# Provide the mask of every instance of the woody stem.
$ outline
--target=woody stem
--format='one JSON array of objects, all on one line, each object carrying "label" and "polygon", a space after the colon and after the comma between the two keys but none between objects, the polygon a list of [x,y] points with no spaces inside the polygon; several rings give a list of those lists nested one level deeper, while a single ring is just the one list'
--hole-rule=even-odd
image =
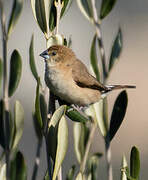
[{"label": "woody stem", "polygon": [[10,158],[9,141],[9,131],[10,133],[9,124],[9,105],[8,88],[8,80],[7,63],[7,43],[8,39],[6,31],[5,23],[5,19],[3,9],[3,5],[1,0],[0,1],[0,17],[2,33],[2,37],[3,41],[2,40],[3,54],[3,107],[4,105],[3,112],[3,124],[4,134],[5,144],[4,144],[6,156],[6,176],[7,180],[10,180]]}]

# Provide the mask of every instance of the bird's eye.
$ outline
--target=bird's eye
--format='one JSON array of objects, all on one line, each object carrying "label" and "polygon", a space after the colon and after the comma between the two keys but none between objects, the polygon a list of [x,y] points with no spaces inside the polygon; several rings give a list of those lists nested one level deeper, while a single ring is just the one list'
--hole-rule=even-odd
[{"label": "bird's eye", "polygon": [[55,54],[57,53],[53,51],[51,54],[53,56],[57,55]]}]

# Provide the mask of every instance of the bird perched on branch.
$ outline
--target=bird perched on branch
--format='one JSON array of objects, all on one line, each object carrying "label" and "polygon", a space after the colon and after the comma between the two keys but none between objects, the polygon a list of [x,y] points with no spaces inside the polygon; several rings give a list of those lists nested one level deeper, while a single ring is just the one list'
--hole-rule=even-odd
[{"label": "bird perched on branch", "polygon": [[77,58],[73,51],[69,48],[65,46],[59,45],[54,45],[40,54],[40,56],[44,58],[45,60],[45,81],[48,87],[52,92],[54,94],[60,98],[60,99],[65,101],[68,103],[80,106],[86,106],[94,103],[99,101],[104,95],[111,91],[116,89],[135,88],[135,86],[123,85],[104,85],[97,81],[97,79],[90,74],[87,69],[85,65],[79,60]]}]

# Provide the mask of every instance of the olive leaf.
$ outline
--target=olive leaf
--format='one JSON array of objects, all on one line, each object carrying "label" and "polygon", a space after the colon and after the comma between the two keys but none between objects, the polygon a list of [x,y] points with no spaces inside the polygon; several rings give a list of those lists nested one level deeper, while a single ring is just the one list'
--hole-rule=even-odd
[{"label": "olive leaf", "polygon": [[50,147],[48,151],[49,154],[53,161],[55,161],[56,156],[57,142],[57,134],[59,122],[64,114],[65,114],[66,107],[67,106],[63,105],[61,106],[56,110],[52,116],[52,119],[51,117],[50,122],[48,128],[48,143]]},{"label": "olive leaf", "polygon": [[63,15],[67,12],[71,5],[73,0],[62,0],[64,4],[63,3],[63,7],[61,13],[61,17],[63,17]]},{"label": "olive leaf", "polygon": [[31,4],[34,17],[43,33],[46,35],[49,33],[49,27],[48,23],[50,11],[51,4],[52,0],[31,0]]},{"label": "olive leaf", "polygon": [[103,113],[104,103],[102,98],[100,101],[92,105],[88,108],[87,108],[85,112],[87,112],[85,113],[94,119],[94,120],[97,124],[100,130],[103,137],[105,137],[107,133],[108,129],[108,123],[106,122],[107,120],[107,116],[105,119],[104,116],[104,111]]},{"label": "olive leaf", "polygon": [[73,126],[74,143],[74,147],[76,155],[77,160],[79,163],[80,165],[83,159],[83,156],[85,151],[84,147],[85,133],[84,124],[76,122],[75,122]]},{"label": "olive leaf", "polygon": [[67,109],[66,114],[72,121],[77,122],[85,123],[89,120],[84,116],[80,113],[80,112],[75,109],[70,109],[73,107],[67,106]]},{"label": "olive leaf", "polygon": [[138,180],[139,176],[140,168],[140,158],[138,148],[134,146],[135,147],[132,147],[130,158],[130,173],[131,177],[135,179],[136,180]]},{"label": "olive leaf", "polygon": [[4,108],[3,110],[4,106],[3,102],[4,101],[0,100],[0,130],[1,128],[0,135],[0,144],[4,149],[5,145],[5,138],[4,129],[3,118],[3,114]]},{"label": "olive leaf", "polygon": [[[51,0],[51,7],[50,12],[49,23],[49,27],[50,31],[53,31],[54,30],[56,26],[57,16],[57,11],[55,5],[54,0]],[[72,0],[62,0],[63,5],[63,9],[62,7],[60,18],[62,18],[65,13],[69,8],[71,4]]]},{"label": "olive leaf", "polygon": [[13,150],[16,149],[19,142],[21,138],[23,133],[24,123],[24,111],[22,106],[19,101],[16,101],[14,111],[14,128],[15,126],[14,133],[14,141],[12,147]]},{"label": "olive leaf", "polygon": [[87,0],[77,0],[77,3],[79,8],[84,16],[91,22],[93,22],[93,16],[91,4],[91,1]]},{"label": "olive leaf", "polygon": [[13,29],[17,22],[22,10],[23,6],[23,0],[13,0],[13,5],[10,17],[8,24],[8,35],[10,35]]},{"label": "olive leaf", "polygon": [[18,51],[16,50],[14,50],[11,56],[10,63],[10,68],[9,83],[9,93],[8,91],[9,97],[13,95],[13,94],[17,88],[19,84],[21,78],[22,70],[22,62],[21,57]]},{"label": "olive leaf", "polygon": [[38,130],[41,131],[42,131],[43,124],[42,119],[40,105],[40,78],[38,78],[36,90],[36,94],[35,105],[35,119],[33,120],[38,120],[34,123],[37,123]]},{"label": "olive leaf", "polygon": [[98,81],[100,81],[100,73],[98,65],[98,62],[96,48],[96,42],[97,38],[96,34],[95,34],[92,42],[90,55],[91,65],[95,74]]},{"label": "olive leaf", "polygon": [[117,0],[102,0],[101,8],[100,13],[100,19],[102,19],[106,17],[111,11],[115,5],[116,1]]},{"label": "olive leaf", "polygon": [[30,68],[33,75],[36,80],[37,81],[39,77],[38,74],[36,67],[34,55],[34,37],[32,34],[32,36],[29,49],[29,58]]},{"label": "olive leaf", "polygon": [[60,168],[65,156],[67,151],[68,141],[68,131],[67,122],[64,116],[65,115],[66,107],[65,105],[61,106],[60,106],[54,113],[50,121],[48,128],[48,144],[47,142],[48,152],[49,156],[53,158],[52,159],[54,162],[53,175],[52,179],[55,180],[59,171]]},{"label": "olive leaf", "polygon": [[125,90],[121,92],[118,96],[115,102],[112,113],[111,118],[109,131],[109,135],[108,133],[110,141],[112,140],[119,128],[124,118],[126,111],[128,100],[126,91]]},{"label": "olive leaf", "polygon": [[57,139],[57,146],[56,155],[54,168],[52,180],[56,180],[56,178],[58,174],[60,168],[65,157],[67,151],[68,143],[68,129],[67,122],[64,116],[61,117],[63,118],[61,118],[58,126]]},{"label": "olive leaf", "polygon": [[36,0],[35,3],[35,9],[37,21],[41,29],[44,34],[47,33],[47,23],[45,9],[45,5],[44,1],[38,0]]},{"label": "olive leaf", "polygon": [[27,180],[27,170],[25,161],[23,155],[19,150],[15,155],[13,160],[11,162],[10,170],[11,180],[18,180],[16,179],[21,180]]},{"label": "olive leaf", "polygon": [[117,35],[113,44],[113,45],[110,58],[109,63],[109,70],[110,72],[116,62],[119,60],[119,57],[121,53],[123,44],[122,35],[121,29],[119,29]]},{"label": "olive leaf", "polygon": [[0,60],[0,89],[2,84],[3,71],[3,63],[1,57]]}]

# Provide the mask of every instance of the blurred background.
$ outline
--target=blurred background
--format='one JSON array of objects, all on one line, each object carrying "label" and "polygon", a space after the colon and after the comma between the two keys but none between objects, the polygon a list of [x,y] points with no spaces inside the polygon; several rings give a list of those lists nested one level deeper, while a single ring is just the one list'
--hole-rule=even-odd
[{"label": "blurred background", "polygon": [[[148,132],[148,115],[147,111],[148,105],[148,98],[147,94],[148,82],[148,20],[148,1],[146,0],[138,1],[140,0],[118,0],[114,9],[103,21],[102,26],[102,30],[104,45],[105,43],[106,56],[109,57],[112,43],[120,25],[123,33],[123,50],[119,61],[111,73],[107,84],[129,84],[136,85],[136,90],[128,90],[128,106],[125,118],[111,145],[112,151],[112,158],[114,179],[118,180],[120,176],[120,167],[122,156],[124,153],[129,161],[131,147],[134,145],[138,147],[140,151],[141,163],[141,180],[147,179],[148,175],[147,169],[148,165],[148,142],[147,138]],[[25,127],[23,137],[20,144],[20,148],[23,152],[27,163],[28,171],[28,179],[30,179],[35,157],[37,142],[34,131],[32,117],[32,113],[34,105],[36,84],[30,71],[29,62],[29,46],[32,33],[35,35],[35,57],[39,74],[43,81],[44,75],[44,61],[38,56],[46,47],[44,37],[33,17],[30,1],[25,1],[22,15],[9,41],[8,50],[9,55],[11,54],[14,48],[18,49],[23,58],[23,72],[21,82],[17,91],[12,99],[11,104],[13,105],[15,99],[19,99],[24,107],[25,115]],[[93,27],[81,13],[74,0],[69,11],[61,21],[60,28],[60,33],[64,35],[67,38],[72,37],[72,48],[79,58],[89,67],[89,60],[91,44],[95,30]],[[77,163],[74,152],[73,147],[72,121],[69,120],[69,143],[68,152],[64,161],[63,170],[66,173],[72,164]],[[104,152],[104,143],[98,130],[92,147],[92,151]],[[42,150],[41,163],[38,178],[40,180],[44,175],[46,167],[46,161],[45,146]],[[103,157],[100,161],[99,170],[99,179],[104,180],[106,179],[106,165],[105,160]],[[108,96],[109,102],[109,114],[111,114],[112,107],[117,95],[120,92],[114,92]],[[11,2],[7,0],[5,2],[5,10],[6,14],[10,14]],[[0,43],[0,54],[2,48]]]}]

